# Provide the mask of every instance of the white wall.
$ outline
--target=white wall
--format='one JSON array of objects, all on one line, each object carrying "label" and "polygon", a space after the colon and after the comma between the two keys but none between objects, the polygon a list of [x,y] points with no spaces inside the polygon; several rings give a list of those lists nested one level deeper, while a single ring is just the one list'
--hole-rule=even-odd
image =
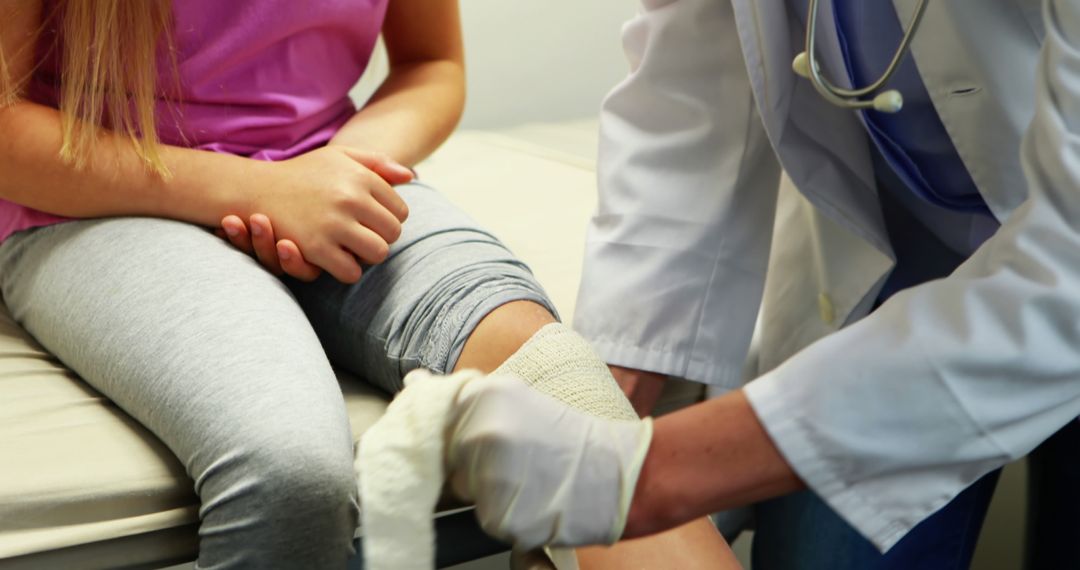
[{"label": "white wall", "polygon": [[[468,128],[495,128],[530,122],[594,117],[605,94],[626,75],[627,69],[621,46],[621,25],[635,14],[639,0],[461,0],[467,59],[469,96],[462,126]],[[369,75],[354,92],[355,98],[365,99],[386,69],[385,58],[380,52],[376,57]]]},{"label": "white wall", "polygon": [[635,15],[638,0],[461,0],[467,55],[470,96],[463,124],[468,127],[484,128],[533,121],[588,117],[596,114],[604,94],[626,75],[627,67],[622,52],[620,35],[622,23]]}]

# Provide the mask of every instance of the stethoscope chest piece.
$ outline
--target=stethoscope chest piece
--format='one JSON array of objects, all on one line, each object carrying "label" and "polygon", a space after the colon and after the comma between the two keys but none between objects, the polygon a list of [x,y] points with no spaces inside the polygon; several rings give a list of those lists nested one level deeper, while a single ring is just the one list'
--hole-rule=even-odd
[{"label": "stethoscope chest piece", "polygon": [[882,91],[869,100],[865,98],[883,87],[895,74],[902,60],[909,50],[911,42],[919,27],[929,0],[920,1],[889,66],[878,80],[862,88],[846,89],[834,85],[824,76],[817,61],[814,48],[816,43],[818,4],[819,0],[809,0],[805,50],[796,56],[792,64],[793,71],[798,75],[809,80],[821,96],[831,103],[840,107],[852,109],[872,109],[887,113],[897,113],[903,108],[903,97],[899,91],[893,89]]}]

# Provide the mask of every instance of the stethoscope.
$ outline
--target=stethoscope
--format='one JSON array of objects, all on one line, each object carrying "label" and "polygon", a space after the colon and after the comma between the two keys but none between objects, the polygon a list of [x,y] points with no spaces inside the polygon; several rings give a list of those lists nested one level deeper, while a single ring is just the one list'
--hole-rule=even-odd
[{"label": "stethoscope", "polygon": [[883,87],[894,75],[902,60],[908,51],[912,40],[916,35],[929,0],[920,1],[889,66],[878,80],[867,86],[855,89],[846,89],[833,85],[823,74],[819,66],[814,49],[816,41],[818,6],[818,0],[809,0],[805,50],[794,59],[793,66],[795,73],[810,80],[814,87],[823,98],[837,106],[850,109],[874,109],[881,112],[890,113],[899,112],[903,106],[903,96],[896,90],[883,91],[871,99],[864,98]]}]

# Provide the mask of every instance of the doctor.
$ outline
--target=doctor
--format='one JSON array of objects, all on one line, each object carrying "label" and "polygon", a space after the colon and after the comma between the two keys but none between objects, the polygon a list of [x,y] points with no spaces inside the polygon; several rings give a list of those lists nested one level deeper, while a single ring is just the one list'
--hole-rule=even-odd
[{"label": "doctor", "polygon": [[[929,2],[909,51],[888,83],[860,101],[896,88],[904,100],[897,113],[850,109],[857,104],[793,72],[792,60],[805,49],[810,10],[804,0],[643,0],[644,12],[624,29],[632,73],[604,102],[600,156],[600,207],[592,223],[575,325],[613,366],[643,413],[668,374],[731,390],[728,394],[652,422],[608,422],[575,412],[545,413],[540,396],[505,378],[470,385],[459,398],[459,422],[449,441],[454,487],[475,499],[485,528],[521,544],[602,542],[647,534],[723,509],[807,488],[813,491],[766,503],[757,510],[764,530],[756,562],[784,568],[965,568],[999,467],[1038,448],[1035,475],[1066,480],[1052,502],[1035,496],[1039,510],[1067,513],[1032,536],[1071,535],[1072,543],[1055,545],[1075,554],[1078,473],[1053,448],[1077,456],[1080,407],[1080,4],[1072,0],[958,0]],[[875,83],[897,51],[920,0],[835,0],[817,5],[814,50],[819,79],[841,89]],[[1080,567],[1044,540],[1033,551],[1060,567]],[[898,110],[895,93],[877,98],[882,110]],[[741,389],[748,352],[753,382]],[[793,183],[777,193],[782,168]]]}]

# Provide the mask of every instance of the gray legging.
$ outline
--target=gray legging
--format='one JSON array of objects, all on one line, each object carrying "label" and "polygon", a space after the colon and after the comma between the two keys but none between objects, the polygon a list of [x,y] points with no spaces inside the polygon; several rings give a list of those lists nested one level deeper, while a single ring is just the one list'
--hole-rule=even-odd
[{"label": "gray legging", "polygon": [[413,184],[398,188],[412,213],[387,262],[367,269],[361,282],[349,287],[326,277],[311,284],[278,280],[245,255],[201,228],[175,221],[129,218],[71,222],[18,233],[0,245],[0,282],[4,299],[17,320],[59,359],[158,436],[186,466],[201,500],[199,568],[341,567],[349,554],[358,517],[350,428],[331,361],[390,391],[398,390],[404,373],[419,366],[441,372],[453,367],[469,334],[484,316],[499,305],[516,300],[530,300],[552,307],[527,268],[495,239],[429,187]]}]

